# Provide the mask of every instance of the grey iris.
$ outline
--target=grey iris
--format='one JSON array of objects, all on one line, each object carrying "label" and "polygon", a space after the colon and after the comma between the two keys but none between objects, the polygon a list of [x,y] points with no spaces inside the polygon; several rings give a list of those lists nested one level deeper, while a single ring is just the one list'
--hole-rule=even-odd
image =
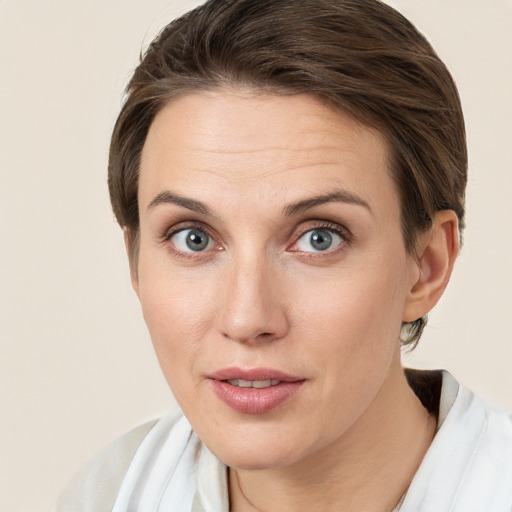
[{"label": "grey iris", "polygon": [[193,251],[201,251],[205,249],[208,245],[209,239],[208,235],[204,232],[200,230],[196,229],[191,229],[188,233],[186,237],[186,243],[189,249]]},{"label": "grey iris", "polygon": [[330,248],[332,241],[332,237],[331,233],[327,230],[322,230],[318,229],[313,231],[310,236],[310,241],[311,245],[315,250],[320,251],[324,251]]}]

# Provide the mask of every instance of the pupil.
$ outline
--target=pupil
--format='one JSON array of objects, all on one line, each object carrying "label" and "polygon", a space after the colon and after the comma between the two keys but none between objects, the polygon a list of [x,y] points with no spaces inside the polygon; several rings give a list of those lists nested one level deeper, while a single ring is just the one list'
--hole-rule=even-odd
[{"label": "pupil", "polygon": [[191,230],[188,235],[186,239],[186,243],[189,248],[194,251],[200,251],[206,248],[208,244],[208,236],[204,232],[197,230]]},{"label": "pupil", "polygon": [[332,237],[330,233],[326,230],[315,230],[311,235],[310,240],[311,244],[316,250],[320,251],[324,251],[330,248],[332,241]]}]

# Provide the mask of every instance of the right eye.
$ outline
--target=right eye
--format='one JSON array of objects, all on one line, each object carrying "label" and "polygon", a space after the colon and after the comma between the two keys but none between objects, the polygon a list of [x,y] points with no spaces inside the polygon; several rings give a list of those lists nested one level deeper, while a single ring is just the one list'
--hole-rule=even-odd
[{"label": "right eye", "polygon": [[175,233],[169,238],[175,247],[180,251],[189,253],[194,252],[203,252],[211,249],[214,245],[214,241],[205,231],[199,228],[189,228],[187,229],[183,229]]}]

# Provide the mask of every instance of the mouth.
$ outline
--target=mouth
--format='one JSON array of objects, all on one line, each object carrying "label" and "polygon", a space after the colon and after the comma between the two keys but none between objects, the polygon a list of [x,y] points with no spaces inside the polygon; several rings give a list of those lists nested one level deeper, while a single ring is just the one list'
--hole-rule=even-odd
[{"label": "mouth", "polygon": [[207,376],[215,394],[225,404],[236,411],[243,414],[261,414],[270,412],[293,397],[299,390],[306,379],[290,375],[280,371],[266,368],[262,368],[246,370],[238,368],[227,368]]}]

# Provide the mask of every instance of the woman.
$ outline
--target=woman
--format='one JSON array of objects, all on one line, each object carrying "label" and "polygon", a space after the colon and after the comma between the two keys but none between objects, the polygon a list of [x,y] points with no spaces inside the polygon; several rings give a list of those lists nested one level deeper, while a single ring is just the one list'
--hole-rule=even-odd
[{"label": "woman", "polygon": [[463,227],[467,160],[463,118],[455,85],[443,63],[413,26],[393,9],[373,0],[210,1],[169,25],[151,45],[128,86],[126,101],[114,129],[110,153],[109,185],[114,212],[124,231],[132,278],[162,369],[182,411],[137,429],[115,443],[92,463],[63,496],[57,510],[221,511],[354,510],[375,511],[512,510],[512,424],[505,414],[493,411],[446,373],[403,371],[399,349],[417,343],[429,312],[443,294],[454,264]]}]

